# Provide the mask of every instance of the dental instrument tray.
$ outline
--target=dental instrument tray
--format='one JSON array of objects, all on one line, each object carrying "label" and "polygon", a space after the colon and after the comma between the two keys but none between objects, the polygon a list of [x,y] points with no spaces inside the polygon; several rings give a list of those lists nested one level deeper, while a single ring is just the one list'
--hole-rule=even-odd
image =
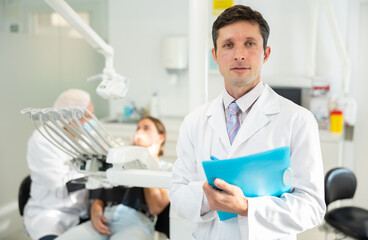
[{"label": "dental instrument tray", "polygon": [[[285,193],[290,192],[293,175],[290,166],[290,147],[282,147],[267,151],[242,157],[230,159],[219,160],[212,156],[210,161],[203,161],[202,164],[209,184],[217,189],[214,184],[215,177],[221,179],[230,184],[240,187],[246,197],[273,196],[278,197]],[[235,213],[217,211],[221,221],[227,220],[237,216]]]},{"label": "dental instrument tray", "polygon": [[[104,173],[107,169],[112,167],[112,164],[106,161],[106,157],[110,149],[117,147],[121,147],[121,143],[108,133],[104,127],[92,113],[85,108],[72,106],[61,108],[27,108],[22,110],[20,114],[28,115],[41,135],[57,148],[69,156],[73,165],[78,171],[86,173],[91,173],[95,172]],[[129,159],[125,158],[126,164]],[[130,155],[135,155],[131,153]]]}]

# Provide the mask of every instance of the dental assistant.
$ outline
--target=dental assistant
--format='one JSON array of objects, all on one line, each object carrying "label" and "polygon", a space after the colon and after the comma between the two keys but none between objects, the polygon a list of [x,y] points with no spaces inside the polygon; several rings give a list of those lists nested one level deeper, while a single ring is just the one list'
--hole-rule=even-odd
[{"label": "dental assistant", "polygon": [[[225,89],[217,98],[186,116],[180,130],[177,147],[178,158],[173,168],[173,176],[169,192],[172,207],[178,215],[199,224],[193,234],[193,239],[232,239],[257,240],[280,239],[284,240],[295,239],[297,234],[318,225],[322,221],[325,211],[323,179],[324,179],[318,128],[313,115],[307,110],[278,95],[266,84],[261,82],[261,72],[263,65],[269,58],[271,50],[267,43],[270,28],[260,13],[242,5],[235,5],[222,13],[215,21],[212,28],[213,45],[212,54],[224,79]],[[280,197],[267,196],[251,198],[245,197],[239,187],[227,183],[220,179],[215,179],[215,184],[222,192],[213,188],[207,183],[201,161],[209,160],[211,155],[224,159],[246,156],[284,146],[290,146],[291,167],[294,174],[291,193],[285,193]],[[216,210],[236,213],[238,217],[220,222]]]},{"label": "dental assistant", "polygon": [[[70,163],[71,157],[57,148],[46,139],[36,130],[35,130],[28,142],[27,161],[30,172],[32,182],[31,187],[30,197],[25,207],[24,214],[24,222],[28,233],[33,240],[49,240],[54,239],[65,231],[79,223],[81,217],[87,217],[88,201],[88,193],[86,189],[68,193],[65,183],[71,180],[85,176],[77,172]],[[69,89],[61,94],[54,103],[54,107],[62,107],[73,106],[86,107],[92,114],[94,111],[94,107],[91,101],[90,95],[85,91],[77,89]],[[80,119],[83,125],[84,120]],[[55,134],[54,138],[59,138]],[[40,131],[44,131],[42,127]]]}]

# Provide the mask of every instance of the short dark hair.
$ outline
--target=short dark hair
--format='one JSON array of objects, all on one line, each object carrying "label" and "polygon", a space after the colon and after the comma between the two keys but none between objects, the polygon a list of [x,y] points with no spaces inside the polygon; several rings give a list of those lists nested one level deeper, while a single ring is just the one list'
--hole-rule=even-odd
[{"label": "short dark hair", "polygon": [[212,37],[215,50],[217,50],[217,44],[216,42],[218,37],[218,33],[220,29],[228,25],[238,21],[246,21],[253,24],[258,24],[263,40],[263,47],[265,51],[270,31],[268,23],[258,11],[253,11],[250,7],[242,5],[235,5],[229,8],[228,8],[220,15],[218,17],[213,24],[212,29]]}]

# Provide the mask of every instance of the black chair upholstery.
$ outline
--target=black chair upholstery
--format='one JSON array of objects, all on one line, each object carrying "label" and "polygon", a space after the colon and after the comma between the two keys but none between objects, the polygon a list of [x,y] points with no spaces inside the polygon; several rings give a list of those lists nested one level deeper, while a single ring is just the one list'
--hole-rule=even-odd
[{"label": "black chair upholstery", "polygon": [[19,188],[18,197],[18,206],[20,215],[23,216],[24,210],[24,208],[30,196],[31,181],[31,177],[28,175],[21,183]]},{"label": "black chair upholstery", "polygon": [[169,217],[170,209],[170,203],[158,216],[155,226],[155,230],[161,232],[165,234],[167,238],[170,238],[170,221]]},{"label": "black chair upholstery", "polygon": [[[339,207],[326,212],[325,221],[335,229],[343,233],[347,236],[357,239],[368,240],[368,228],[364,225],[368,224],[368,210],[357,207]],[[357,181],[353,172],[346,168],[334,168],[327,173],[325,177],[325,198],[326,206],[337,200],[350,199],[354,197],[357,185]]]}]

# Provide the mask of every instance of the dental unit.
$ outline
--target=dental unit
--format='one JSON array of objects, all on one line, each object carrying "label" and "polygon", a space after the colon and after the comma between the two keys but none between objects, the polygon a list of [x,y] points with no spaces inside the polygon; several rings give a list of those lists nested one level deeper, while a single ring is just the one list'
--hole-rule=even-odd
[{"label": "dental unit", "polygon": [[[52,144],[72,158],[71,163],[77,171],[84,173],[87,177],[86,188],[93,189],[101,187],[110,187],[116,185],[151,187],[168,187],[171,176],[171,172],[160,171],[157,163],[145,147],[133,146],[125,146],[108,133],[104,127],[93,114],[90,113],[87,109],[79,107],[67,107],[65,108],[27,108],[22,110],[20,114],[27,115],[33,122],[37,130]],[[83,126],[80,120],[81,118],[84,122]]]}]

